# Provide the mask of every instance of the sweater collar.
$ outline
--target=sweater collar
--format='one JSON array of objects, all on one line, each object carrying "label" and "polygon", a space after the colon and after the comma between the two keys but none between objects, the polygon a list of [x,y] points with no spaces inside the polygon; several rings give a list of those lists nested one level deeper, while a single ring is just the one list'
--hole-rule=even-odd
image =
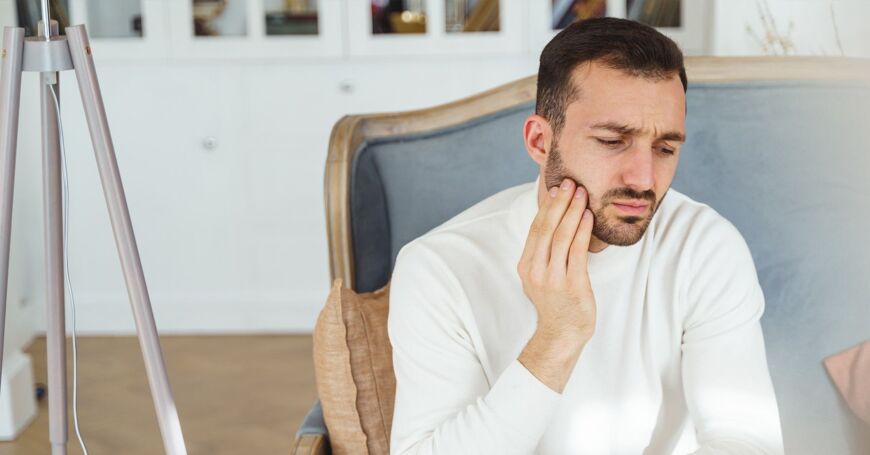
[{"label": "sweater collar", "polygon": [[[511,203],[511,218],[516,238],[519,243],[521,252],[524,247],[532,223],[538,212],[538,188],[540,184],[540,173],[535,181],[523,185],[524,188]],[[588,254],[588,262],[590,270],[608,267],[612,264],[619,264],[629,251],[640,245],[642,240],[631,246],[624,247],[616,245],[610,245],[600,252]]]}]

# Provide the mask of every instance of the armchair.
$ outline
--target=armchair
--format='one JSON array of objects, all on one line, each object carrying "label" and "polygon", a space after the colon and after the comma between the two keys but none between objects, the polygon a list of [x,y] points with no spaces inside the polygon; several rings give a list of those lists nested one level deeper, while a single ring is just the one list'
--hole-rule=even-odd
[{"label": "armchair", "polygon": [[[787,453],[848,453],[855,449],[857,428],[820,364],[823,358],[870,337],[870,281],[870,243],[865,238],[870,209],[867,173],[870,168],[870,144],[865,137],[870,116],[870,65],[862,61],[832,58],[688,58],[687,139],[672,187],[715,208],[738,227],[751,249],[768,306],[762,319],[771,374],[777,394]],[[521,135],[523,120],[534,111],[535,77],[529,77],[453,103],[413,112],[345,116],[333,128],[325,170],[324,191],[332,279],[339,277],[356,292],[370,292],[386,284],[401,246],[484,198],[506,188],[535,179],[537,169],[524,150]],[[329,454],[328,432],[317,401],[296,436],[295,454]]]}]

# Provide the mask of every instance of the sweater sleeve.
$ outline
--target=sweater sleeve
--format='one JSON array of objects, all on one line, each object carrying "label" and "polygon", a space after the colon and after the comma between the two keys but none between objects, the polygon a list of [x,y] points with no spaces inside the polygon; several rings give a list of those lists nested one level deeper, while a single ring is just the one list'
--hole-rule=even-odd
[{"label": "sweater sleeve", "polygon": [[694,454],[702,455],[723,454],[782,454],[784,450],[777,404],[767,364],[760,318],[764,310],[764,296],[758,280],[754,263],[744,239],[732,224],[718,215],[714,222],[706,223],[691,256],[685,304],[682,350],[682,371],[684,391],[700,448]]},{"label": "sweater sleeve", "polygon": [[404,246],[398,255],[391,280],[388,331],[393,350],[393,365],[396,378],[396,393],[391,435],[391,454],[475,454],[532,453],[546,430],[550,416],[555,410],[561,395],[543,384],[517,360],[513,360],[492,384],[487,377],[472,339],[467,321],[468,310],[463,291],[445,263],[427,247],[416,241]]}]

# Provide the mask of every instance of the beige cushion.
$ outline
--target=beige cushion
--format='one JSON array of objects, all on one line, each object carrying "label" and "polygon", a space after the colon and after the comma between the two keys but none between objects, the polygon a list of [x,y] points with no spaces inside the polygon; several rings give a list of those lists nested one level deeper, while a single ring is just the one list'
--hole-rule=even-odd
[{"label": "beige cushion", "polygon": [[389,283],[375,292],[358,294],[342,285],[342,278],[334,281],[325,305],[318,318],[314,331],[314,358],[316,383],[333,455],[352,454],[388,455],[395,391],[395,379],[392,363],[392,351],[387,332]]}]

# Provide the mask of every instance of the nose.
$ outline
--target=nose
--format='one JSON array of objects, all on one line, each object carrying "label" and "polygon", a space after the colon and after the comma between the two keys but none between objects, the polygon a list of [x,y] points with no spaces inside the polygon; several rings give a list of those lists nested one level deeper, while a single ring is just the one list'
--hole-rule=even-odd
[{"label": "nose", "polygon": [[654,188],[655,179],[654,164],[654,152],[651,146],[638,143],[633,145],[632,150],[625,155],[626,159],[623,168],[622,176],[624,185],[636,191],[641,192],[649,190]]}]

